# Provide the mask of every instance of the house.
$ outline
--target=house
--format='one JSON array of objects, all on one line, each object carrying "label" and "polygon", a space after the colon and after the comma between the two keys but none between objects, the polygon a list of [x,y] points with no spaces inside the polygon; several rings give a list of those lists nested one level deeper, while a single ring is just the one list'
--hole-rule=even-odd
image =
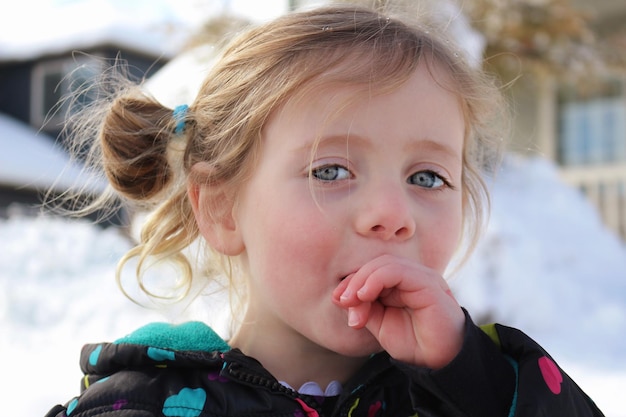
[{"label": "house", "polygon": [[540,155],[556,162],[560,167],[563,180],[580,189],[597,206],[607,226],[626,239],[626,71],[626,2],[610,0],[571,0],[571,6],[588,14],[590,28],[596,38],[593,53],[603,52],[605,61],[600,67],[575,79],[548,72],[536,71],[529,77],[522,76],[511,90],[511,94],[517,116],[514,127],[514,137],[511,144],[513,150],[533,155]]},{"label": "house", "polygon": [[[30,26],[18,18],[24,28],[23,34],[14,32],[22,27],[0,29],[0,142],[3,150],[0,154],[0,218],[15,203],[34,209],[41,203],[43,193],[51,189],[56,195],[73,186],[81,186],[82,177],[80,163],[70,161],[63,142],[62,129],[66,113],[76,110],[60,99],[92,82],[116,60],[124,63],[129,75],[136,79],[149,78],[181,49],[188,34],[167,17],[158,26],[153,22],[142,22],[137,17],[113,15],[112,9],[101,10],[103,18],[97,20],[82,18],[76,13],[87,12],[91,17],[98,11],[75,2],[55,9],[56,19],[51,16]],[[80,105],[91,99],[86,95],[79,95],[74,105]],[[105,2],[99,2],[99,7],[113,7]],[[93,187],[104,186],[95,184],[87,192],[98,192]],[[128,14],[128,9],[119,12]]]}]

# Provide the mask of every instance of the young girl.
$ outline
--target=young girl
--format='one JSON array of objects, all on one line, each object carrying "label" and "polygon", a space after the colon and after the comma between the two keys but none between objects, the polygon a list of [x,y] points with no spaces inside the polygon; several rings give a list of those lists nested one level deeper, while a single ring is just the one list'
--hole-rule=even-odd
[{"label": "young girl", "polygon": [[[235,322],[233,335],[225,341],[203,323],[152,324],[114,342],[86,345],[82,353],[83,389],[80,396],[51,410],[47,416],[444,416],[602,416],[594,404],[536,343],[517,330],[499,325],[477,327],[453,296],[443,276],[457,252],[476,240],[485,203],[485,188],[480,176],[501,136],[495,128],[503,107],[490,79],[466,65],[460,53],[432,33],[370,10],[352,7],[329,7],[287,15],[237,37],[210,71],[194,103],[169,110],[136,88],[125,89],[108,102],[91,155],[98,155],[113,189],[124,199],[155,210],[144,227],[139,245],[121,262],[138,258],[138,280],[150,259],[179,261],[182,276],[189,287],[195,270],[184,250],[199,238],[212,250],[208,260],[221,260],[224,275],[245,281],[245,309]],[[205,265],[202,271],[216,271],[215,265]]]}]

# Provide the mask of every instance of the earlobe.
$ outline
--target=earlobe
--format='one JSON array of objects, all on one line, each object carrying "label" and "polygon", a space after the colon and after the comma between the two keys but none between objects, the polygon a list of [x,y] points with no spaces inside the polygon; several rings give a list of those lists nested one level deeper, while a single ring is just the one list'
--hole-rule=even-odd
[{"label": "earlobe", "polygon": [[188,195],[199,230],[201,234],[212,248],[221,253],[228,256],[236,256],[242,253],[245,247],[238,227],[233,214],[234,200],[231,193],[227,192],[221,184],[203,183],[198,178],[208,178],[206,170],[210,168],[205,163],[198,163],[193,167],[187,187]]}]

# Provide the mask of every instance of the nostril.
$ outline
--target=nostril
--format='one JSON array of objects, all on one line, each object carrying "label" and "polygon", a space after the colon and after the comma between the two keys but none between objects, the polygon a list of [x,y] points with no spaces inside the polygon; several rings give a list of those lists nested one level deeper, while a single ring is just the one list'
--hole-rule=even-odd
[{"label": "nostril", "polygon": [[409,231],[410,230],[406,227],[402,227],[395,232],[396,236],[402,236],[408,233]]},{"label": "nostril", "polygon": [[390,239],[395,237],[398,238],[403,238],[407,237],[411,235],[411,231],[409,227],[402,226],[396,229],[389,229],[382,225],[375,225],[370,228],[371,233],[376,236],[386,239]]}]

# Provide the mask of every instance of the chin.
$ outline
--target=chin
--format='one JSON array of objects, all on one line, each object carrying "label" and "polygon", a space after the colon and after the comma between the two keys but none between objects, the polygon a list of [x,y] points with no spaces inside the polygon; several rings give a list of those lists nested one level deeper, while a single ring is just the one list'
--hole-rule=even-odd
[{"label": "chin", "polygon": [[343,356],[358,358],[367,357],[373,354],[383,351],[383,348],[369,331],[365,329],[351,331],[355,334],[344,336],[340,339],[336,340],[331,348],[335,352]]}]

